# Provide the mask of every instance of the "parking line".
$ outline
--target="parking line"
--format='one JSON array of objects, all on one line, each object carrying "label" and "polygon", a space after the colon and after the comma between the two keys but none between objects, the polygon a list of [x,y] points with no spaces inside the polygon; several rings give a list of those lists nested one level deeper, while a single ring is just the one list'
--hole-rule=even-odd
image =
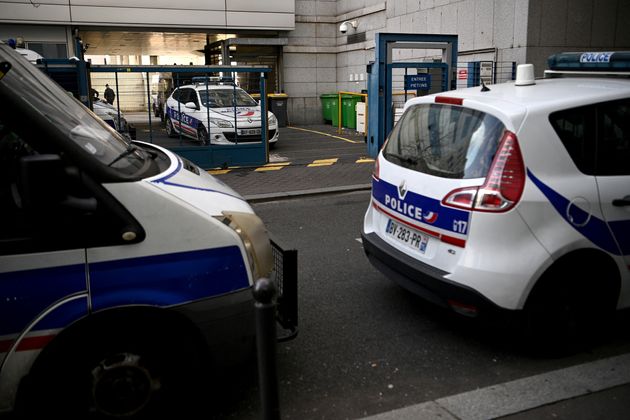
[{"label": "parking line", "polygon": [[330,137],[342,140],[351,143],[355,144],[364,143],[363,141],[357,141],[345,138],[314,130],[306,129],[298,127],[288,126],[287,128],[309,132],[310,132]]},{"label": "parking line", "polygon": [[220,175],[229,173],[232,170],[230,169],[219,169],[215,170],[208,170],[207,172],[212,175]]},{"label": "parking line", "polygon": [[275,163],[270,163],[263,166],[255,169],[256,172],[273,171],[279,170],[291,164],[291,162],[277,162]]},{"label": "parking line", "polygon": [[354,163],[374,163],[375,160],[371,158],[360,158]]},{"label": "parking line", "polygon": [[338,158],[333,158],[329,159],[325,159],[317,160],[313,161],[313,163],[307,165],[307,167],[311,167],[328,166],[335,164],[338,160]]}]

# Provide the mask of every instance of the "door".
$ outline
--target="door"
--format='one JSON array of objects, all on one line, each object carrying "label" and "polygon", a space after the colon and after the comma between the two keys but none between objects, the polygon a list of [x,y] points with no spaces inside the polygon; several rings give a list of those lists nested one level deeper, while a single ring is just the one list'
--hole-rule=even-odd
[{"label": "door", "polygon": [[626,268],[630,271],[630,99],[608,102],[599,105],[597,110],[598,134],[596,168],[601,207],[607,223],[618,245],[626,264]]},{"label": "door", "polygon": [[[38,178],[29,176],[30,181],[25,180],[25,161],[35,156],[42,157],[26,138],[21,137],[13,128],[29,123],[25,121],[3,121],[0,115],[0,321],[0,366],[4,361],[3,374],[0,378],[0,389],[8,385],[4,370],[11,360],[18,359],[29,350],[40,350],[66,325],[87,313],[87,291],[85,271],[85,249],[72,239],[74,229],[71,218],[58,217],[54,209],[54,192],[44,190],[31,200],[25,193],[25,184],[29,185],[31,191],[37,191]],[[47,178],[53,174],[42,172]]]}]

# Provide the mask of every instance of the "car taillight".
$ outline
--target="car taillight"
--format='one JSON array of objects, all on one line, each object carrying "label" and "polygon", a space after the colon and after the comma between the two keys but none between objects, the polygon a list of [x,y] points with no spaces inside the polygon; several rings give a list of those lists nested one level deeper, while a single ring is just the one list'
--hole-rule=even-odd
[{"label": "car taillight", "polygon": [[461,188],[451,191],[442,201],[443,205],[477,211],[496,212],[505,212],[517,204],[523,192],[525,181],[525,173],[523,160],[516,135],[506,130],[499,144],[498,150],[487,174],[486,181],[483,186]]}]

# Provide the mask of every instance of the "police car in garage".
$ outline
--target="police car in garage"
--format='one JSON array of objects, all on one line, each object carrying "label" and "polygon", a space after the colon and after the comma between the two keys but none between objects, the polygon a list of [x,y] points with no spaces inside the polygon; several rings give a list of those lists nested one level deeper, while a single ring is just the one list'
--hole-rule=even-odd
[{"label": "police car in garage", "polygon": [[[232,79],[213,77],[194,77],[190,85],[181,86],[173,91],[166,103],[166,132],[169,137],[176,137],[181,134],[205,145],[212,144],[227,145],[250,142],[260,142],[262,138],[261,128],[261,112],[260,105],[245,91],[235,85]],[[267,115],[268,139],[269,145],[273,146],[279,140],[278,124],[275,115],[268,110]]]},{"label": "police car in garage", "polygon": [[389,136],[377,158],[373,178],[371,203],[365,215],[362,236],[365,252],[373,264],[404,287],[440,305],[471,317],[496,313],[517,315],[534,335],[560,343],[575,338],[601,324],[615,309],[630,308],[630,77],[630,52],[606,53],[564,53],[551,56],[544,79],[534,79],[532,65],[519,65],[516,82],[451,91],[412,99],[406,103],[404,114]]}]

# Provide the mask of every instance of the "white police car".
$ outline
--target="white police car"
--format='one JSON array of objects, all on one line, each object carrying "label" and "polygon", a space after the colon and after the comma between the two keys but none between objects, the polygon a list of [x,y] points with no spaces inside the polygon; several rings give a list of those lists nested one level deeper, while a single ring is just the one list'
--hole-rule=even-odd
[{"label": "white police car", "polygon": [[133,139],[135,139],[135,128],[128,123],[123,113],[118,111],[114,106],[101,99],[97,98],[93,100],[93,112],[97,115],[107,124],[120,133],[128,136]]},{"label": "white police car", "polygon": [[[166,131],[169,137],[176,137],[180,134],[198,141],[203,144],[220,144],[230,145],[240,143],[260,142],[262,137],[260,105],[248,94],[229,80],[209,77],[195,77],[192,84],[182,86],[174,90],[166,102]],[[271,147],[277,142],[279,137],[277,120],[273,113],[267,111],[268,140]]]},{"label": "white police car", "polygon": [[558,341],[579,336],[583,326],[592,326],[616,309],[630,308],[630,77],[630,53],[565,53],[550,57],[545,79],[534,80],[532,65],[519,66],[516,82],[451,91],[409,100],[399,123],[394,128],[378,156],[373,176],[372,199],[364,219],[362,236],[365,252],[372,263],[402,286],[438,304],[470,317],[489,313],[514,314],[543,337]]}]

